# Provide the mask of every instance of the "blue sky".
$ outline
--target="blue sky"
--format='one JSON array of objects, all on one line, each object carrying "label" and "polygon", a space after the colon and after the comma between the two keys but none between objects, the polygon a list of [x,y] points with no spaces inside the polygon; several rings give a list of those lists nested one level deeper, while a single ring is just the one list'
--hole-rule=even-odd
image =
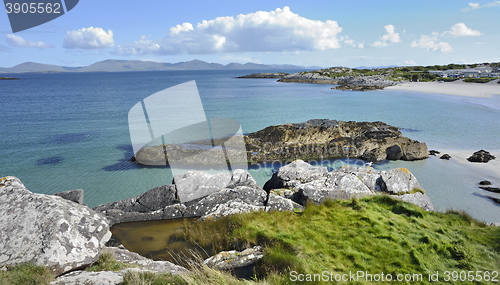
[{"label": "blue sky", "polygon": [[446,1],[184,1],[110,1],[82,0],[74,9],[59,18],[34,28],[12,34],[6,11],[0,14],[0,67],[10,67],[27,61],[68,66],[82,66],[106,59],[148,60],[162,62],[177,62],[195,59],[226,64],[232,62],[252,62],[270,64],[293,64],[305,66],[350,66],[421,65],[456,63],[500,62],[500,33],[497,19],[500,14],[500,1],[494,0],[473,2],[452,0]]}]

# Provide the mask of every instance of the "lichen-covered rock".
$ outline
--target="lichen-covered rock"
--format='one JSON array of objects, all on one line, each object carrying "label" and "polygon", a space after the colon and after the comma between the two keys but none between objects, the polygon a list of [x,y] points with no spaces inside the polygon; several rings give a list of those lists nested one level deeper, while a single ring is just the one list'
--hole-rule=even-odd
[{"label": "lichen-covered rock", "polygon": [[[327,199],[338,199],[345,200],[353,198],[360,198],[372,195],[383,194],[393,194],[395,198],[417,205],[422,208],[432,212],[434,208],[429,198],[421,188],[416,178],[407,169],[401,168],[381,172],[377,171],[371,167],[359,167],[347,166],[327,172],[319,167],[314,167],[302,161],[294,161],[292,167],[286,166],[281,167],[266,184],[269,188],[274,185],[289,187],[288,189],[276,189],[270,190],[268,205],[272,202],[276,195],[282,198],[288,198],[301,205],[305,205],[309,201],[316,203],[320,203]],[[302,169],[305,171],[299,171],[293,172],[292,169]],[[308,173],[312,174],[308,179]]]},{"label": "lichen-covered rock", "polygon": [[258,206],[238,201],[229,201],[222,204],[218,204],[199,219],[203,221],[208,220],[215,220],[222,217],[231,215],[259,211],[264,211],[266,206]]},{"label": "lichen-covered rock", "polygon": [[137,267],[146,269],[153,272],[160,273],[165,273],[178,274],[183,273],[188,271],[184,267],[174,264],[168,261],[154,261],[150,259],[133,252],[131,252],[122,246],[118,247],[106,247],[104,250],[112,252],[114,257],[117,261]]},{"label": "lichen-covered rock", "polygon": [[304,205],[309,201],[318,204],[327,199],[331,199],[333,200],[338,199],[345,200],[353,198],[362,198],[373,194],[373,192],[363,183],[359,177],[352,173],[338,172],[329,172],[326,176],[316,180],[307,183],[301,184],[296,187],[298,190],[296,198],[297,203]]},{"label": "lichen-covered rock", "polygon": [[176,189],[174,185],[164,185],[149,190],[142,194],[138,196],[127,199],[105,204],[100,205],[93,208],[94,211],[100,212],[112,210],[119,210],[123,212],[135,212],[144,213],[159,210],[176,203]]},{"label": "lichen-covered rock", "polygon": [[205,265],[218,269],[230,269],[242,267],[247,266],[254,264],[264,256],[262,246],[254,246],[256,247],[246,249],[240,252],[234,250],[230,251],[224,251],[206,259],[204,262]]},{"label": "lichen-covered rock", "polygon": [[107,217],[109,222],[110,226],[120,223],[124,222],[143,221],[160,220],[169,219],[182,218],[186,209],[186,206],[182,204],[174,204],[166,207],[162,209],[154,211],[141,213],[142,212],[127,212],[120,210],[112,209],[105,211],[100,212]]},{"label": "lichen-covered rock", "polygon": [[123,275],[121,272],[105,271],[94,272],[88,271],[74,271],[59,277],[54,281],[49,284],[52,285],[115,285],[123,283]]},{"label": "lichen-covered rock", "polygon": [[108,223],[104,217],[85,206],[69,201],[57,196],[31,193],[18,178],[10,176],[0,179],[0,267],[7,265],[12,266],[27,263],[46,266],[56,276],[92,263],[97,260],[101,249],[111,236]]},{"label": "lichen-covered rock", "polygon": [[135,272],[146,272],[159,273],[178,274],[187,272],[187,269],[167,261],[154,261],[138,254],[131,252],[122,246],[117,247],[105,247],[103,251],[111,252],[116,260],[122,263],[133,266],[117,272],[111,271],[101,271],[97,272],[85,271],[74,271],[59,277],[54,281],[49,284],[51,285],[104,285],[123,284],[124,274],[130,271]]},{"label": "lichen-covered rock", "polygon": [[415,189],[421,189],[420,185],[414,175],[405,168],[397,168],[388,171],[384,171],[380,172],[381,179],[379,180],[379,184],[382,191],[387,192],[391,194],[395,194],[404,193],[410,192]]},{"label": "lichen-covered rock", "polygon": [[287,188],[291,188],[295,187],[300,184],[310,182],[319,178],[324,177],[328,171],[327,167],[312,166],[312,165],[299,159],[294,161],[291,163],[281,167],[275,172],[270,180],[266,182],[263,188],[264,190],[268,191],[272,189]]},{"label": "lichen-covered rock", "polygon": [[301,210],[305,209],[304,208],[303,206],[294,202],[290,199],[285,198],[280,196],[273,193],[269,193],[268,201],[266,207],[266,211],[287,211],[292,212],[296,210],[296,209]]},{"label": "lichen-covered rock", "polygon": [[192,201],[209,195],[219,190],[226,188],[233,188],[238,186],[259,187],[255,181],[247,171],[239,169],[230,172],[226,172],[211,174],[201,171],[189,171],[174,177],[174,181],[178,196],[181,203]]},{"label": "lichen-covered rock", "polygon": [[70,190],[53,194],[53,195],[62,197],[63,198],[67,200],[72,201],[81,205],[83,204],[84,194],[84,193],[83,189],[76,189],[74,190]]},{"label": "lichen-covered rock", "polygon": [[[188,206],[184,213],[184,217],[197,217],[204,216],[217,211],[220,212],[224,209],[226,211],[228,201],[229,202],[237,202],[241,204],[231,204],[234,206],[244,206],[246,210],[249,206],[264,207],[267,198],[267,194],[264,190],[257,188],[253,188],[246,186],[238,186],[234,188],[223,189],[211,194],[204,198]],[[235,212],[242,212],[242,210],[234,209]],[[223,204],[226,208],[220,208]]]},{"label": "lichen-covered rock", "polygon": [[416,205],[423,209],[427,211],[433,211],[435,210],[433,205],[429,198],[425,193],[418,192],[411,194],[395,195],[391,195],[391,197]]}]

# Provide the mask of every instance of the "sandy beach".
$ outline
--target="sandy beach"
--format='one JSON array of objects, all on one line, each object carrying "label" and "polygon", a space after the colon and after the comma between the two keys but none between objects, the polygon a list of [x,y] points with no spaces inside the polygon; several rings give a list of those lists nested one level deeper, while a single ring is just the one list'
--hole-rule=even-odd
[{"label": "sandy beach", "polygon": [[496,95],[500,95],[500,86],[498,79],[487,83],[467,83],[462,80],[458,80],[453,82],[439,82],[435,81],[431,82],[409,82],[400,84],[395,86],[387,87],[383,90],[389,90],[406,91],[428,93],[451,95],[484,98],[490,98]]},{"label": "sandy beach", "polygon": [[467,83],[462,80],[458,80],[453,82],[408,82],[397,85],[384,88],[384,90],[403,92],[411,92],[424,93],[430,95],[449,96],[455,99],[466,102],[480,105],[500,110],[500,84],[496,83],[500,80],[497,79],[487,83]]}]

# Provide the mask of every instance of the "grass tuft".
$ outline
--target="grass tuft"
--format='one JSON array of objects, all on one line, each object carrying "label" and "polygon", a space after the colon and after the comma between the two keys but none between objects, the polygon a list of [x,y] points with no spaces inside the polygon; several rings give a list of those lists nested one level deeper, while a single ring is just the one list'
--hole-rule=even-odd
[{"label": "grass tuft", "polygon": [[43,266],[38,266],[30,264],[23,264],[6,271],[0,271],[0,285],[42,285],[49,284],[54,278],[47,268]]},{"label": "grass tuft", "polygon": [[96,262],[90,266],[85,270],[90,271],[119,271],[126,268],[132,267],[132,265],[126,264],[122,262],[120,262],[116,260],[112,251],[104,251]]}]

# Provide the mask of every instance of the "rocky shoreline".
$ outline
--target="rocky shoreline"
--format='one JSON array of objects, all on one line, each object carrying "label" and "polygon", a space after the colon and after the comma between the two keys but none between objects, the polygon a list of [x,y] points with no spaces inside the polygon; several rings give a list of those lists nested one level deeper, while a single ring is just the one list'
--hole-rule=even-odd
[{"label": "rocky shoreline", "polygon": [[[35,194],[26,189],[19,179],[12,177],[1,178],[0,189],[0,205],[2,214],[0,218],[0,267],[10,267],[26,263],[48,266],[55,276],[64,275],[55,284],[66,284],[61,281],[71,277],[89,275],[90,273],[77,271],[95,262],[102,252],[108,249],[104,246],[111,238],[110,228],[113,224],[125,222],[198,217],[201,221],[210,220],[233,214],[254,211],[267,211],[271,216],[273,211],[302,211],[308,202],[318,204],[328,199],[343,199],[360,198],[375,195],[386,195],[415,204],[428,211],[434,211],[433,205],[414,176],[405,169],[398,169],[378,172],[369,167],[363,168],[346,167],[335,171],[330,171],[325,167],[313,166],[299,159],[280,168],[262,189],[246,170],[236,170],[231,173],[210,174],[199,171],[193,171],[182,174],[174,180],[176,184],[161,186],[150,190],[139,196],[98,206],[91,209],[81,203],[83,190],[70,191],[53,195]],[[189,193],[202,192],[207,194],[201,197],[181,204],[178,199],[180,192]],[[157,272],[168,271],[175,274],[186,270],[178,266],[163,262]],[[136,263],[151,266],[157,263],[147,259],[135,257]],[[114,247],[113,251],[129,256],[135,254]],[[212,257],[211,262],[222,268],[227,265],[217,262],[220,258]],[[241,261],[241,264],[248,265],[248,261]],[[71,270],[76,272],[63,275]]]},{"label": "rocky shoreline", "polygon": [[339,85],[331,89],[343,90],[365,91],[382,89],[389,86],[393,86],[398,84],[398,82],[388,79],[382,75],[374,75],[356,76],[352,75],[352,71],[350,68],[338,67],[337,68],[323,69],[311,72],[309,71],[292,74],[278,80],[279,82],[298,83],[330,84]]}]

